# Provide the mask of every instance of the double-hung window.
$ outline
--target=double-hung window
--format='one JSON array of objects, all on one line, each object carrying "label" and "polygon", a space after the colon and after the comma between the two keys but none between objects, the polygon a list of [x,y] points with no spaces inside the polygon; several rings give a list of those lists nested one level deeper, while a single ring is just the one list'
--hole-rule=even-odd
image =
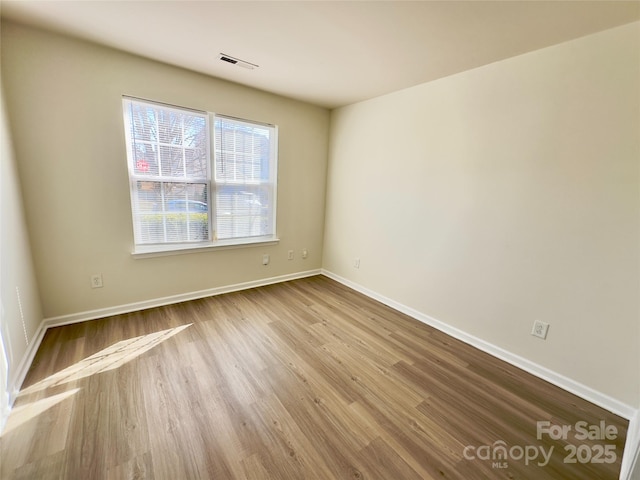
[{"label": "double-hung window", "polygon": [[134,236],[136,253],[177,250],[199,247],[246,244],[276,240],[277,128],[272,125],[243,120],[210,113],[125,97],[123,103]]}]

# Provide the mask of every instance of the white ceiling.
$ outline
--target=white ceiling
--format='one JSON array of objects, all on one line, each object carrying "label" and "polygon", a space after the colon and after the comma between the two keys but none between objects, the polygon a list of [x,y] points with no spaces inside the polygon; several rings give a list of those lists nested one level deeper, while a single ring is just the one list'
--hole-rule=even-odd
[{"label": "white ceiling", "polygon": [[[588,1],[283,1],[8,1],[1,2],[2,16],[23,23],[54,30],[164,62],[257,88],[331,108],[348,104],[408,87],[640,19],[640,2]],[[217,60],[220,51],[258,65],[257,69],[249,70]]]}]

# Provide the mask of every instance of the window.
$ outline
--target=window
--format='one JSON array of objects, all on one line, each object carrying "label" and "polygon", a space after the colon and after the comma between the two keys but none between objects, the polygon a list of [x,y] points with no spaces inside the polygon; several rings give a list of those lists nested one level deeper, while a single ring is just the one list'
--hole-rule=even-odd
[{"label": "window", "polygon": [[214,114],[125,97],[123,101],[133,224],[136,253],[184,249],[185,248],[243,244],[275,240],[275,217],[277,166],[277,128],[273,126]]}]

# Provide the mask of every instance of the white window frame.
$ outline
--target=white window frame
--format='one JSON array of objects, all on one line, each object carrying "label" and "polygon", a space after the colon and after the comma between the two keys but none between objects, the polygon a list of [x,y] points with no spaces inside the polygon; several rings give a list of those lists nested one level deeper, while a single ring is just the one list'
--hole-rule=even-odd
[{"label": "white window frame", "polygon": [[[123,112],[127,160],[130,188],[130,195],[134,241],[132,253],[133,257],[143,257],[181,254],[212,249],[236,248],[250,246],[275,244],[279,242],[277,234],[277,190],[278,168],[278,129],[276,125],[198,110],[135,97],[123,96]],[[138,212],[136,186],[138,181],[161,182],[195,183],[184,178],[142,175],[136,174],[134,166],[135,160],[132,156],[131,141],[131,127],[127,104],[132,101],[149,104],[155,106],[184,113],[189,112],[205,115],[207,120],[206,129],[209,136],[206,186],[208,203],[208,237],[207,241],[181,242],[143,243],[138,241],[140,237],[135,217]],[[272,233],[268,235],[222,239],[216,239],[217,218],[216,193],[221,187],[230,183],[216,180],[215,172],[216,164],[215,123],[217,118],[240,122],[249,125],[266,127],[270,129],[270,173],[268,182],[254,185],[267,185],[271,192],[271,204],[269,209]]]}]

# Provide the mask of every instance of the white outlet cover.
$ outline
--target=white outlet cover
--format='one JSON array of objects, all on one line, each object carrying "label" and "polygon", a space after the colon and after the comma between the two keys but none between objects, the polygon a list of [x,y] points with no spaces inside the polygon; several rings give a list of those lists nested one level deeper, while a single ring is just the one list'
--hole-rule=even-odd
[{"label": "white outlet cover", "polygon": [[102,288],[103,286],[103,282],[102,275],[100,274],[95,274],[91,276],[91,287],[94,288]]},{"label": "white outlet cover", "polygon": [[542,339],[546,339],[549,327],[549,324],[538,320],[534,321],[534,322],[531,334]]}]

